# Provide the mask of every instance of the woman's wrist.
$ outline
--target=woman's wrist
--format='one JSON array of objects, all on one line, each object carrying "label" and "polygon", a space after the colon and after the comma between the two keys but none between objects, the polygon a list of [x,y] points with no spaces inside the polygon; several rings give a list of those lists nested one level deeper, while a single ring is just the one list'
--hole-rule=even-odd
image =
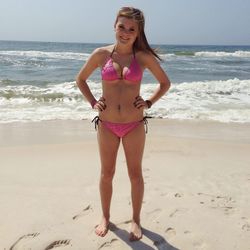
[{"label": "woman's wrist", "polygon": [[90,104],[91,104],[92,110],[97,102],[97,100],[95,99],[93,99]]},{"label": "woman's wrist", "polygon": [[148,109],[151,108],[152,104],[153,103],[149,100],[145,100],[145,101],[147,104]]}]

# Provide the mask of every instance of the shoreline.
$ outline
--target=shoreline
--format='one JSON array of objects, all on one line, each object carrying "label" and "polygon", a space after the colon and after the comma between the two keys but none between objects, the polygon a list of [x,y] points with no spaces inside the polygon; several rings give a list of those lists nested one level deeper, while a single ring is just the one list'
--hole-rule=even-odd
[{"label": "shoreline", "polygon": [[[93,122],[92,124],[90,119],[84,119],[82,120],[52,120],[23,122],[0,123],[0,147],[5,146],[14,146],[26,144],[35,144],[58,143],[81,142],[87,136],[88,139],[93,139],[93,137],[96,133]],[[250,123],[240,123],[212,121],[194,120],[162,119],[156,118],[148,118],[148,138],[152,135],[158,136],[164,131],[165,136],[178,137],[182,137],[213,140],[237,141],[243,143],[250,143],[250,128],[249,130]],[[48,136],[44,137],[40,137],[41,130],[44,133],[48,132]]]},{"label": "shoreline", "polygon": [[222,250],[247,250],[250,243],[249,199],[248,189],[250,181],[250,172],[249,167],[250,137],[249,124],[239,124],[231,123],[182,121],[159,119],[150,119],[143,162],[143,171],[145,186],[145,192],[141,217],[144,235],[140,242],[131,243],[128,241],[129,221],[131,217],[131,208],[130,187],[124,154],[121,146],[118,154],[113,196],[111,208],[111,220],[115,225],[104,238],[97,237],[94,232],[94,226],[99,223],[101,212],[98,189],[100,166],[95,128],[90,120],[72,121],[50,121],[8,124],[0,124],[0,185],[2,204],[0,210],[0,247],[8,249],[13,245],[13,250],[22,249],[45,249],[50,245],[61,246],[65,249],[126,249],[130,248],[137,249],[173,249]]}]

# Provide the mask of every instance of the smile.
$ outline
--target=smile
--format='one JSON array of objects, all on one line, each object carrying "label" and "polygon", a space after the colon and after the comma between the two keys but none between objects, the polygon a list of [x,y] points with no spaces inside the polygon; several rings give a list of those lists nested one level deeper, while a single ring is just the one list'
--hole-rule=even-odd
[{"label": "smile", "polygon": [[125,38],[120,36],[120,39],[127,41],[129,40],[129,38]]}]

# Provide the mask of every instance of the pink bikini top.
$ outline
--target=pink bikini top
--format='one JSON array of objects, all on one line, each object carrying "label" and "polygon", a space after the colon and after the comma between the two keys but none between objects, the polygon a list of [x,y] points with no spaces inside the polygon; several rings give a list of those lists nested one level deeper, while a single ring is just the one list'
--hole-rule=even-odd
[{"label": "pink bikini top", "polygon": [[114,67],[113,62],[112,55],[115,49],[116,48],[114,48],[105,64],[102,68],[101,72],[102,80],[108,81],[112,81],[120,79],[128,80],[127,81],[135,83],[139,83],[141,82],[143,73],[140,66],[137,61],[135,57],[135,52],[129,67],[128,67],[125,72],[123,67],[123,70],[122,67],[118,64],[121,70],[121,74],[120,76]]}]

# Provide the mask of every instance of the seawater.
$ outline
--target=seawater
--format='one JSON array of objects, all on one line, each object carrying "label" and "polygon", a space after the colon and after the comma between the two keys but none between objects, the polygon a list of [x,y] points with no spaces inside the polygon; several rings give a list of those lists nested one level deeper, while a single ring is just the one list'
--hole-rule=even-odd
[{"label": "seawater", "polygon": [[[85,101],[75,83],[75,77],[94,49],[106,44],[57,43],[49,42],[32,42],[0,41],[0,123],[51,120],[60,119],[64,120],[71,119],[76,120],[89,119],[96,115],[95,111],[91,110],[90,105]],[[168,75],[172,83],[171,90],[146,113],[156,118],[173,119],[184,119],[213,120],[223,122],[229,122],[250,123],[250,46],[219,46],[177,45],[151,45],[156,48],[162,59],[161,65]],[[151,95],[157,86],[157,81],[147,69],[142,80],[141,93],[142,97],[147,98]],[[89,79],[88,83],[97,99],[101,95],[101,85],[100,70],[96,70]]]}]

